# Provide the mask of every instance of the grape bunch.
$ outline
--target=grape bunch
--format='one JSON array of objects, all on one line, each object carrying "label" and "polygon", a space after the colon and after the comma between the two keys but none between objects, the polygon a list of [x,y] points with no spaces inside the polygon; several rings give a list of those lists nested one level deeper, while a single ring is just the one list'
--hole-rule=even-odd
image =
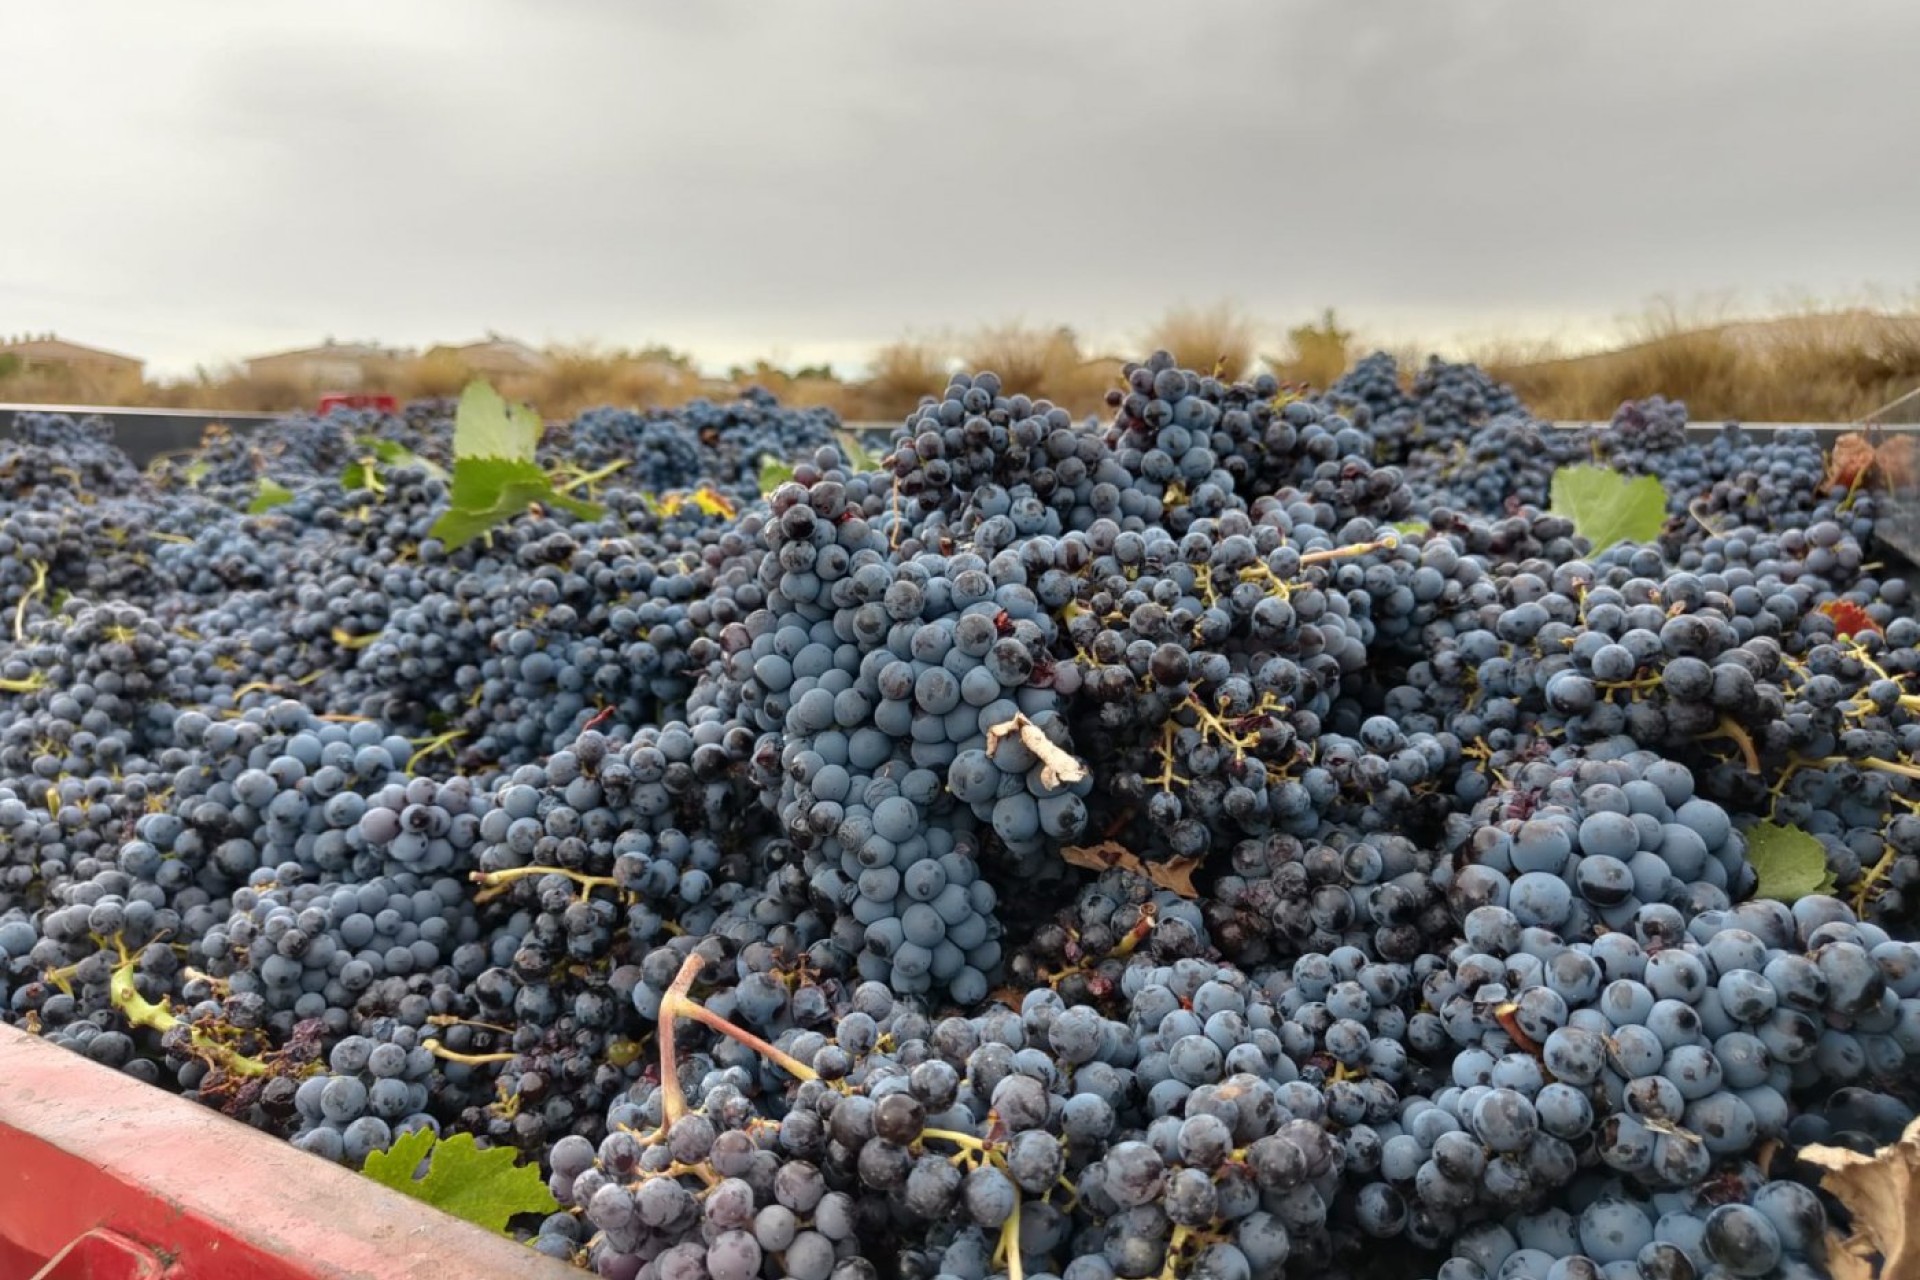
[{"label": "grape bunch", "polygon": [[[1920,622],[1906,575],[1874,534],[1884,495],[1830,475],[1811,435],[1691,430],[1682,405],[1653,398],[1571,431],[1532,419],[1510,390],[1471,366],[1367,359],[1325,394],[1208,376],[1159,353],[1123,367],[1105,419],[1081,420],[984,370],[956,374],[869,460],[827,411],[784,408],[762,391],[665,410],[594,409],[544,433],[538,464],[595,514],[535,503],[458,546],[435,535],[459,463],[450,404],[290,418],[136,473],[98,426],[33,418],[0,457],[0,1020],[353,1168],[409,1135],[468,1136],[538,1169],[552,1202],[512,1223],[529,1248],[616,1280],[1498,1278],[1661,1280],[1822,1275],[1829,1232],[1856,1226],[1797,1156],[1816,1143],[1872,1152],[1920,1112]],[[1551,503],[1555,474],[1574,463],[1659,479],[1668,519],[1651,541],[1603,543]]]}]

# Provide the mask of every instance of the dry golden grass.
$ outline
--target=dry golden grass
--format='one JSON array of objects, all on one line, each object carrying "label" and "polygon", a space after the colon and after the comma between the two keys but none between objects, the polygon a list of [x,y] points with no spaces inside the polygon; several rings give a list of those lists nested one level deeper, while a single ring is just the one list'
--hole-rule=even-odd
[{"label": "dry golden grass", "polygon": [[4,368],[0,368],[0,400],[38,404],[90,404],[143,403],[146,388],[138,376],[104,371],[86,367],[60,367],[36,364],[24,366],[10,357]]},{"label": "dry golden grass", "polygon": [[1173,354],[1183,366],[1235,381],[1250,375],[1257,359],[1262,327],[1233,304],[1223,302],[1206,308],[1182,307],[1170,311],[1143,335],[1142,348],[1144,354],[1163,349]]},{"label": "dry golden grass", "polygon": [[1334,310],[1329,307],[1317,322],[1298,325],[1288,330],[1286,349],[1269,362],[1276,376],[1289,383],[1324,389],[1350,367],[1359,354],[1354,332],[1341,326]]},{"label": "dry golden grass", "polygon": [[502,393],[538,406],[549,417],[567,417],[592,407],[652,408],[682,400],[694,393],[685,372],[663,361],[581,346],[556,348],[548,353],[548,366],[539,372],[507,376],[498,380]]},{"label": "dry golden grass", "polygon": [[1920,315],[1910,312],[1805,312],[1768,319],[1693,326],[1670,307],[1651,311],[1637,326],[1636,340],[1616,350],[1569,357],[1538,349],[1483,350],[1478,357],[1490,373],[1512,384],[1525,403],[1542,418],[1605,419],[1622,401],[1658,394],[1685,401],[1694,420],[1854,422],[1920,384]]},{"label": "dry golden grass", "polygon": [[871,361],[868,376],[861,388],[864,411],[875,420],[902,418],[917,407],[923,396],[938,395],[948,383],[950,360],[946,348],[953,344],[913,338],[903,338],[881,348]]},{"label": "dry golden grass", "polygon": [[967,337],[959,350],[962,363],[969,370],[990,370],[998,374],[1008,392],[1025,394],[1034,399],[1046,399],[1077,414],[1096,412],[1104,403],[1105,391],[1116,384],[1121,362],[1118,358],[1086,355],[1073,331],[1065,326],[1049,329],[1015,323],[987,327]]},{"label": "dry golden grass", "polygon": [[[1604,420],[1623,401],[1659,393],[1686,401],[1696,421],[1855,421],[1920,385],[1920,307],[1880,305],[1833,309],[1800,302],[1759,320],[1692,314],[1663,302],[1623,327],[1623,342],[1614,350],[1574,354],[1544,342],[1489,343],[1471,353],[1490,373],[1512,384],[1536,415],[1557,419]],[[696,395],[724,396],[757,382],[792,404],[831,406],[847,420],[896,421],[945,386],[951,366],[996,371],[1010,391],[1050,400],[1079,415],[1104,412],[1104,395],[1116,384],[1121,360],[1089,352],[1072,329],[1014,322],[955,336],[905,338],[879,349],[864,380],[841,379],[825,368],[788,369],[765,359],[720,379],[701,379],[688,358],[659,347],[638,351],[555,348],[544,371],[495,379],[503,393],[532,403],[552,418],[595,406],[651,407],[680,403]],[[0,402],[145,405],[234,410],[289,410],[309,407],[332,388],[281,376],[255,379],[238,369],[201,369],[192,377],[146,383],[89,370],[0,365]],[[1242,376],[1256,367],[1258,326],[1230,305],[1172,311],[1144,336],[1147,347],[1166,346],[1190,366]],[[1314,322],[1294,326],[1267,365],[1284,380],[1324,388],[1370,346],[1328,311]],[[440,351],[370,366],[361,390],[412,398],[455,394],[474,375],[456,354]],[[1396,350],[1403,369],[1417,369],[1421,353]]]},{"label": "dry golden grass", "polygon": [[395,362],[393,392],[411,397],[457,396],[473,375],[466,362],[453,351],[443,350],[431,352],[406,362]]}]

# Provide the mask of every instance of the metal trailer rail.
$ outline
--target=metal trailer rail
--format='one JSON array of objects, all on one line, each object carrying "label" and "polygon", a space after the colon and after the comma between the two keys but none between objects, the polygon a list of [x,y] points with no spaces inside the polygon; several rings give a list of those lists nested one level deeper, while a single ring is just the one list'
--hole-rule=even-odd
[{"label": "metal trailer rail", "polygon": [[[243,433],[290,415],[284,412],[267,412],[113,406],[0,404],[0,431],[9,431],[19,414],[64,414],[75,418],[100,417],[113,424],[116,442],[135,465],[143,468],[162,455],[195,448],[208,424],[219,424]],[[1920,431],[1920,423],[1874,422],[1872,426],[1854,423],[1742,423],[1743,429],[1759,434],[1796,428],[1814,432],[1826,445],[1845,433],[1873,428],[1887,433]],[[886,442],[902,425],[893,421],[851,421],[844,428],[870,444]],[[1721,432],[1721,424],[1695,423],[1686,428],[1692,439],[1708,441]],[[1569,421],[1552,423],[1556,427],[1577,428],[1595,424]]]},{"label": "metal trailer rail", "polygon": [[115,441],[135,465],[143,469],[159,456],[197,447],[207,426],[216,422],[244,432],[288,415],[281,413],[135,407],[14,404],[0,404],[0,431],[10,432],[17,417],[22,414],[62,414],[75,418],[98,417],[106,419],[114,427]]}]

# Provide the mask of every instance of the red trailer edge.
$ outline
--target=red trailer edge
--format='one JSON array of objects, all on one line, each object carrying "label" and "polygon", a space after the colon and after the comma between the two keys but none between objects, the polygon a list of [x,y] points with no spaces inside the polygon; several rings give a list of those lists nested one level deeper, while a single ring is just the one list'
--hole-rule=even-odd
[{"label": "red trailer edge", "polygon": [[386,1188],[200,1105],[182,1099],[13,1028],[0,1025],[0,1278],[45,1280],[442,1280],[449,1277],[579,1280],[580,1271]]}]

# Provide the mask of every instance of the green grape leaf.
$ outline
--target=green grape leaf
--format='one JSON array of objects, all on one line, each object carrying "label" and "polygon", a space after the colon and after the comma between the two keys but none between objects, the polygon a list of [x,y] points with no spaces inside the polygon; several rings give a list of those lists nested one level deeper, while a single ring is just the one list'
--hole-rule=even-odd
[{"label": "green grape leaf", "polygon": [[1394,523],[1391,527],[1394,531],[1407,538],[1414,538],[1422,536],[1431,531],[1431,524],[1425,520],[1408,520]]},{"label": "green grape leaf", "polygon": [[448,478],[445,469],[433,462],[415,453],[400,442],[380,437],[365,436],[357,439],[355,443],[378,461],[389,466],[421,466],[430,475],[443,480]]},{"label": "green grape leaf", "polygon": [[263,514],[292,501],[295,495],[291,490],[269,477],[261,476],[258,481],[256,494],[247,507],[247,514],[254,515]]},{"label": "green grape leaf", "polygon": [[1550,493],[1550,513],[1572,519],[1577,534],[1588,539],[1595,554],[1621,541],[1649,542],[1658,536],[1665,524],[1667,496],[1659,480],[1654,476],[1627,477],[1606,466],[1585,464],[1557,469],[1552,478]]},{"label": "green grape leaf", "polygon": [[[459,547],[496,527],[525,513],[530,506],[537,503],[566,509],[585,519],[598,519],[604,511],[600,506],[555,492],[544,473],[533,467],[530,474],[510,470],[484,482],[492,486],[485,506],[464,506],[457,503],[437,518],[429,534],[443,541],[450,549]],[[495,465],[515,469],[519,464],[499,464],[498,460],[456,461],[456,469],[467,465],[471,479],[475,466],[484,471]]]},{"label": "green grape leaf", "polygon": [[487,456],[456,457],[451,493],[452,507],[457,510],[493,511],[516,506],[523,508],[528,501],[537,501],[552,485],[545,474],[536,464]]},{"label": "green grape leaf", "polygon": [[794,477],[795,468],[774,458],[768,457],[763,459],[759,470],[758,485],[761,496],[767,495]]},{"label": "green grape leaf", "polygon": [[359,458],[346,463],[341,476],[341,483],[344,490],[351,491],[374,488],[376,478],[372,458]]},{"label": "green grape leaf", "polygon": [[485,382],[474,382],[464,392],[455,420],[455,458],[451,484],[450,509],[437,519],[430,533],[454,549],[525,512],[533,504],[560,507],[587,519],[600,518],[602,507],[558,492],[549,476],[539,466],[534,457],[543,425],[532,409],[509,404]]},{"label": "green grape leaf", "polygon": [[837,439],[849,463],[855,472],[867,472],[879,469],[881,461],[868,451],[857,436],[849,431],[837,432]]},{"label": "green grape leaf", "polygon": [[1790,904],[1798,899],[1831,890],[1834,883],[1821,841],[1806,832],[1764,821],[1744,831],[1747,859],[1757,875],[1756,897],[1771,899]]},{"label": "green grape leaf", "polygon": [[[480,1150],[471,1134],[459,1134],[438,1142],[431,1131],[423,1129],[400,1136],[389,1151],[370,1153],[364,1165],[366,1177],[491,1231],[504,1232],[510,1219],[522,1213],[554,1213],[559,1207],[535,1165],[517,1165],[515,1150],[503,1146]],[[425,1176],[415,1178],[419,1163],[431,1156]]]},{"label": "green grape leaf", "polygon": [[495,458],[532,463],[543,428],[540,418],[530,407],[510,404],[486,382],[477,380],[468,385],[461,398],[455,417],[454,448],[456,458]]}]

